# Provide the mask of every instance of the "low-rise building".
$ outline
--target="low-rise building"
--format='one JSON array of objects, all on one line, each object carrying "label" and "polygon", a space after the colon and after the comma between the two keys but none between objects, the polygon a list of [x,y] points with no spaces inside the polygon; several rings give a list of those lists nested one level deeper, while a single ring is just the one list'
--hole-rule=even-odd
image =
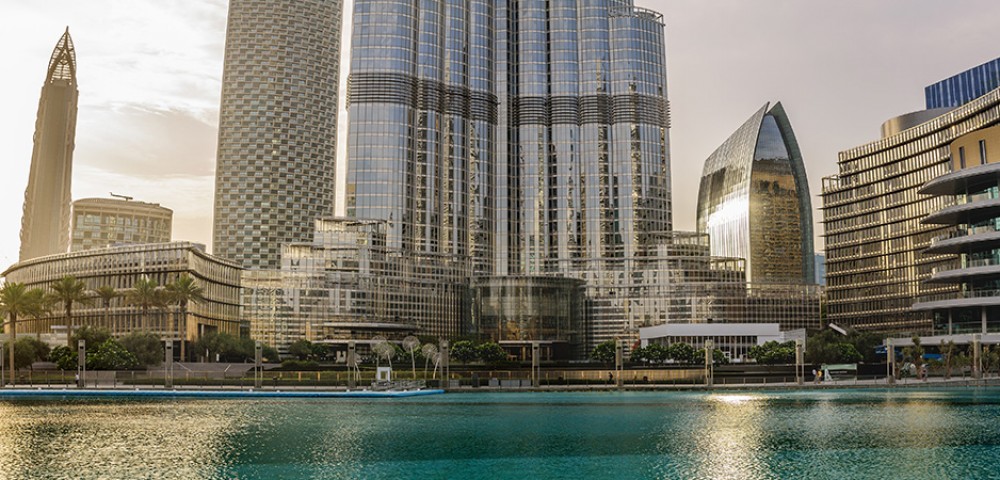
[{"label": "low-rise building", "polygon": [[172,233],[172,210],[163,207],[158,204],[135,201],[127,198],[90,198],[80,199],[73,202],[71,251],[79,251],[127,244],[164,243],[170,242]]},{"label": "low-rise building", "polygon": [[[122,294],[105,307],[99,299],[89,304],[77,304],[73,311],[73,322],[77,327],[86,326],[106,328],[115,336],[122,336],[133,332],[148,331],[175,342],[195,340],[208,332],[218,332],[241,336],[249,335],[249,330],[239,319],[240,283],[241,268],[233,263],[207,254],[203,245],[186,242],[174,242],[102,248],[36,258],[12,265],[3,274],[5,281],[24,283],[30,288],[50,289],[53,283],[69,274],[84,282],[89,290],[109,285]],[[183,275],[190,275],[203,290],[204,301],[189,303],[187,320],[179,318],[178,307],[151,308],[144,314],[141,307],[129,301],[127,293],[140,278],[148,278],[163,286]],[[17,332],[23,334],[55,334],[62,337],[63,343],[69,329],[62,308],[54,308],[49,314],[18,319]]]}]

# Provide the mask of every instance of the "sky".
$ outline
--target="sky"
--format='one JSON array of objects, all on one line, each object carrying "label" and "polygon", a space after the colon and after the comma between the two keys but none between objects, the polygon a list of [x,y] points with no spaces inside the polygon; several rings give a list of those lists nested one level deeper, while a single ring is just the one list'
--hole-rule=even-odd
[{"label": "sky", "polygon": [[[838,0],[637,0],[636,4],[663,13],[666,21],[668,88],[672,119],[670,135],[675,230],[694,230],[699,179],[705,158],[764,103],[782,101],[796,134],[809,177],[817,235],[821,235],[821,178],[837,173],[837,153],[877,139],[882,121],[923,108],[923,87],[1000,56],[1000,3],[995,0]],[[50,0],[35,2],[7,0],[0,5],[0,17],[6,20],[0,34],[0,154],[6,170],[0,179],[0,264],[4,267],[17,261],[23,194],[27,183],[38,98],[52,49],[67,25],[75,42],[78,64],[79,108],[74,159],[73,198],[106,197],[111,191],[174,209],[174,239],[211,244],[215,157],[226,20],[227,0]],[[345,9],[345,36],[350,21],[349,4]],[[339,181],[343,182],[344,161],[341,155]]]}]

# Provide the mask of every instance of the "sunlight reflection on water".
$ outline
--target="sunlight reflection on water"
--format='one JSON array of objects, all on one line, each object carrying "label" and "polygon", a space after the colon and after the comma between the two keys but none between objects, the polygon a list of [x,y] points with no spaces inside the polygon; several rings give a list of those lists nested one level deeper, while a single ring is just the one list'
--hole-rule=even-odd
[{"label": "sunlight reflection on water", "polygon": [[909,477],[974,478],[992,475],[1000,465],[1000,390],[959,390],[955,391],[842,391],[838,392],[624,393],[460,394],[391,401],[303,400],[266,400],[26,399],[0,401],[0,478],[399,478],[422,477],[451,478],[697,478],[716,479]]}]

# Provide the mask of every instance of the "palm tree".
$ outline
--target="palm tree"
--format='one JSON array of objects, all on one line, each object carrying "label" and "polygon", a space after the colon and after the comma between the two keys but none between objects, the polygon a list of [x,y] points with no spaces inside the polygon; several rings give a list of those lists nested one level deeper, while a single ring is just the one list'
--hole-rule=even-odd
[{"label": "palm tree", "polygon": [[72,340],[73,331],[75,326],[73,321],[72,312],[73,303],[77,303],[85,305],[90,303],[91,299],[87,291],[85,283],[71,275],[67,275],[58,280],[51,285],[52,292],[51,297],[54,303],[62,303],[65,310],[65,316],[68,327],[67,344],[70,349],[73,349]]},{"label": "palm tree", "polygon": [[196,283],[193,278],[186,274],[184,274],[165,287],[172,301],[177,303],[179,307],[181,319],[180,331],[181,329],[180,355],[181,361],[186,361],[186,350],[185,346],[187,338],[187,311],[188,303],[201,303],[204,299],[204,289]]},{"label": "palm tree", "polygon": [[99,287],[93,291],[94,295],[101,300],[102,305],[104,309],[104,325],[111,330],[113,334],[119,333],[117,328],[113,328],[110,324],[110,307],[113,300],[121,295],[114,287],[107,285]]},{"label": "palm tree", "polygon": [[16,325],[18,316],[26,316],[37,315],[45,308],[44,293],[40,288],[28,289],[24,283],[9,282],[0,287],[0,313],[8,317],[10,328],[9,354],[10,376],[11,385],[15,383],[14,345],[16,340]]},{"label": "palm tree", "polygon": [[134,283],[133,287],[127,291],[126,296],[129,302],[140,306],[142,313],[142,331],[149,331],[148,313],[149,307],[157,307],[162,305],[163,296],[157,282],[146,277],[142,277]]}]

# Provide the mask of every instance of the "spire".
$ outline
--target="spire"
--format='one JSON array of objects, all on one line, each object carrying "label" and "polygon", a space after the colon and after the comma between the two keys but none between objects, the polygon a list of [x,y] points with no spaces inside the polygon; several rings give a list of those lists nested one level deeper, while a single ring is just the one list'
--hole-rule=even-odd
[{"label": "spire", "polygon": [[71,37],[70,37],[68,25],[65,32],[56,44],[49,62],[47,78],[45,83],[49,83],[56,79],[67,80],[72,83],[76,83],[76,62],[75,51]]}]

